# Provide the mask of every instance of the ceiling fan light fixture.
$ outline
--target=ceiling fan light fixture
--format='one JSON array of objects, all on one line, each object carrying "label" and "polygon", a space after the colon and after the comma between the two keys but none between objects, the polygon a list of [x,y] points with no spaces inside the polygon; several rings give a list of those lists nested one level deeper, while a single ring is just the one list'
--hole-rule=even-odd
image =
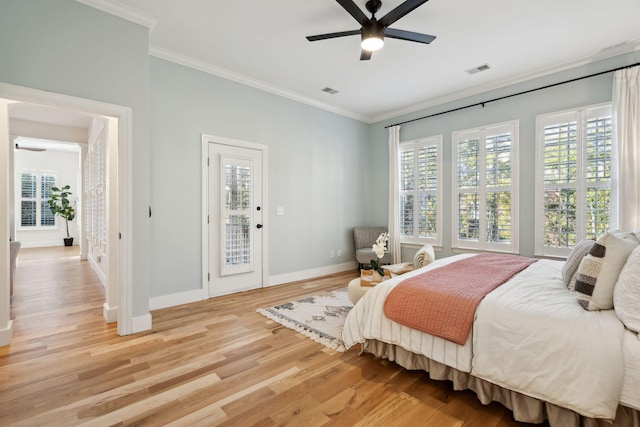
[{"label": "ceiling fan light fixture", "polygon": [[375,35],[371,35],[365,38],[364,35],[361,42],[361,47],[365,50],[371,52],[376,51],[383,47],[385,41],[380,37]]},{"label": "ceiling fan light fixture", "polygon": [[384,43],[384,27],[381,26],[375,18],[372,18],[369,25],[364,26],[361,30],[361,48],[366,51],[373,52],[378,50],[383,47]]}]

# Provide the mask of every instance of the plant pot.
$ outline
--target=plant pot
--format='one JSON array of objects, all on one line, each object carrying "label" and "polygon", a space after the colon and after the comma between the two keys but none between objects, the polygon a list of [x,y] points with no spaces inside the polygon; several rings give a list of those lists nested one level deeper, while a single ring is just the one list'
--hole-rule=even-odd
[{"label": "plant pot", "polygon": [[72,237],[68,237],[70,238],[64,238],[64,246],[73,246],[73,242],[74,238]]}]

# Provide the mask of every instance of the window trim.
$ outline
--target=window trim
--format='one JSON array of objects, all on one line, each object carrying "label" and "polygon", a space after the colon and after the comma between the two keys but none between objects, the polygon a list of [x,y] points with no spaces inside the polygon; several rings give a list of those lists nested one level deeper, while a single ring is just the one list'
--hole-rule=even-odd
[{"label": "window trim", "polygon": [[[519,175],[520,171],[519,156],[519,119],[463,130],[452,132],[451,141],[452,148],[451,161],[451,206],[452,212],[451,235],[451,245],[453,250],[476,250],[509,253],[519,253]],[[509,186],[500,187],[497,191],[508,188],[511,194],[511,238],[510,243],[486,242],[486,196],[487,192],[486,183],[486,138],[489,133],[501,132],[501,128],[511,132],[511,182]],[[479,202],[479,211],[485,213],[479,216],[479,241],[462,240],[458,238],[458,194],[459,190],[458,181],[458,141],[476,135],[480,136],[481,142],[480,147],[479,184],[478,188]]]},{"label": "window trim", "polygon": [[[575,186],[568,186],[560,188],[576,188],[576,205],[580,207],[576,213],[576,242],[585,238],[584,204],[587,185],[585,178],[585,164],[586,154],[585,150],[586,136],[586,122],[591,115],[597,115],[599,111],[607,111],[612,117],[612,106],[611,102],[606,102],[570,109],[537,115],[536,120],[535,149],[535,222],[534,255],[562,258],[566,258],[573,248],[553,248],[544,246],[544,192],[547,187],[544,181],[544,127],[549,124],[575,119],[577,126],[576,132],[577,136],[576,159],[577,168]],[[611,189],[611,178],[606,188]],[[593,183],[598,187],[606,185],[599,183]],[[612,161],[611,167],[615,166]]]},{"label": "window trim", "polygon": [[[404,236],[400,233],[399,239],[401,245],[419,245],[430,244],[433,246],[442,246],[443,234],[443,170],[442,166],[443,152],[443,134],[437,135],[400,142],[398,148],[398,165],[399,169],[398,174],[401,175],[401,168],[400,161],[402,151],[410,151],[406,149],[412,146],[415,153],[420,148],[435,146],[438,161],[437,166],[437,187],[435,191],[426,191],[429,193],[435,193],[437,202],[436,205],[436,238],[422,237],[415,236],[416,227],[418,222],[415,220],[418,216],[416,215],[417,203],[414,204],[414,236]],[[399,205],[404,191],[399,187],[397,200],[394,202]],[[414,190],[411,192],[414,196],[418,194],[417,186],[414,185]],[[415,156],[414,171],[418,170],[416,169],[417,156]],[[402,214],[399,215],[398,221],[402,220]],[[417,173],[414,177],[417,181]],[[401,185],[401,179],[399,179],[399,185]]]}]

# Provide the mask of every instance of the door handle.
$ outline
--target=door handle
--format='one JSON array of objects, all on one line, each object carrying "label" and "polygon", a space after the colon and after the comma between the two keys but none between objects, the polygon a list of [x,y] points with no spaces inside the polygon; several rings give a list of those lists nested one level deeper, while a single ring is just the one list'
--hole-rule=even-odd
[{"label": "door handle", "polygon": [[262,224],[258,224],[255,226],[259,229],[263,228],[263,225]]}]

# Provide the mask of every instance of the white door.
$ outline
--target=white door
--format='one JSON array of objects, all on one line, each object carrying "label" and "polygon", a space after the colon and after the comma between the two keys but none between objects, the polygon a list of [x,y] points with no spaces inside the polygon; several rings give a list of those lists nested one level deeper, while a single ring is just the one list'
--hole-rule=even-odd
[{"label": "white door", "polygon": [[262,199],[262,151],[260,150],[216,143],[208,143],[209,155],[209,264],[210,277],[209,286],[209,296],[217,296],[262,287],[263,268],[262,243],[263,214]]}]

